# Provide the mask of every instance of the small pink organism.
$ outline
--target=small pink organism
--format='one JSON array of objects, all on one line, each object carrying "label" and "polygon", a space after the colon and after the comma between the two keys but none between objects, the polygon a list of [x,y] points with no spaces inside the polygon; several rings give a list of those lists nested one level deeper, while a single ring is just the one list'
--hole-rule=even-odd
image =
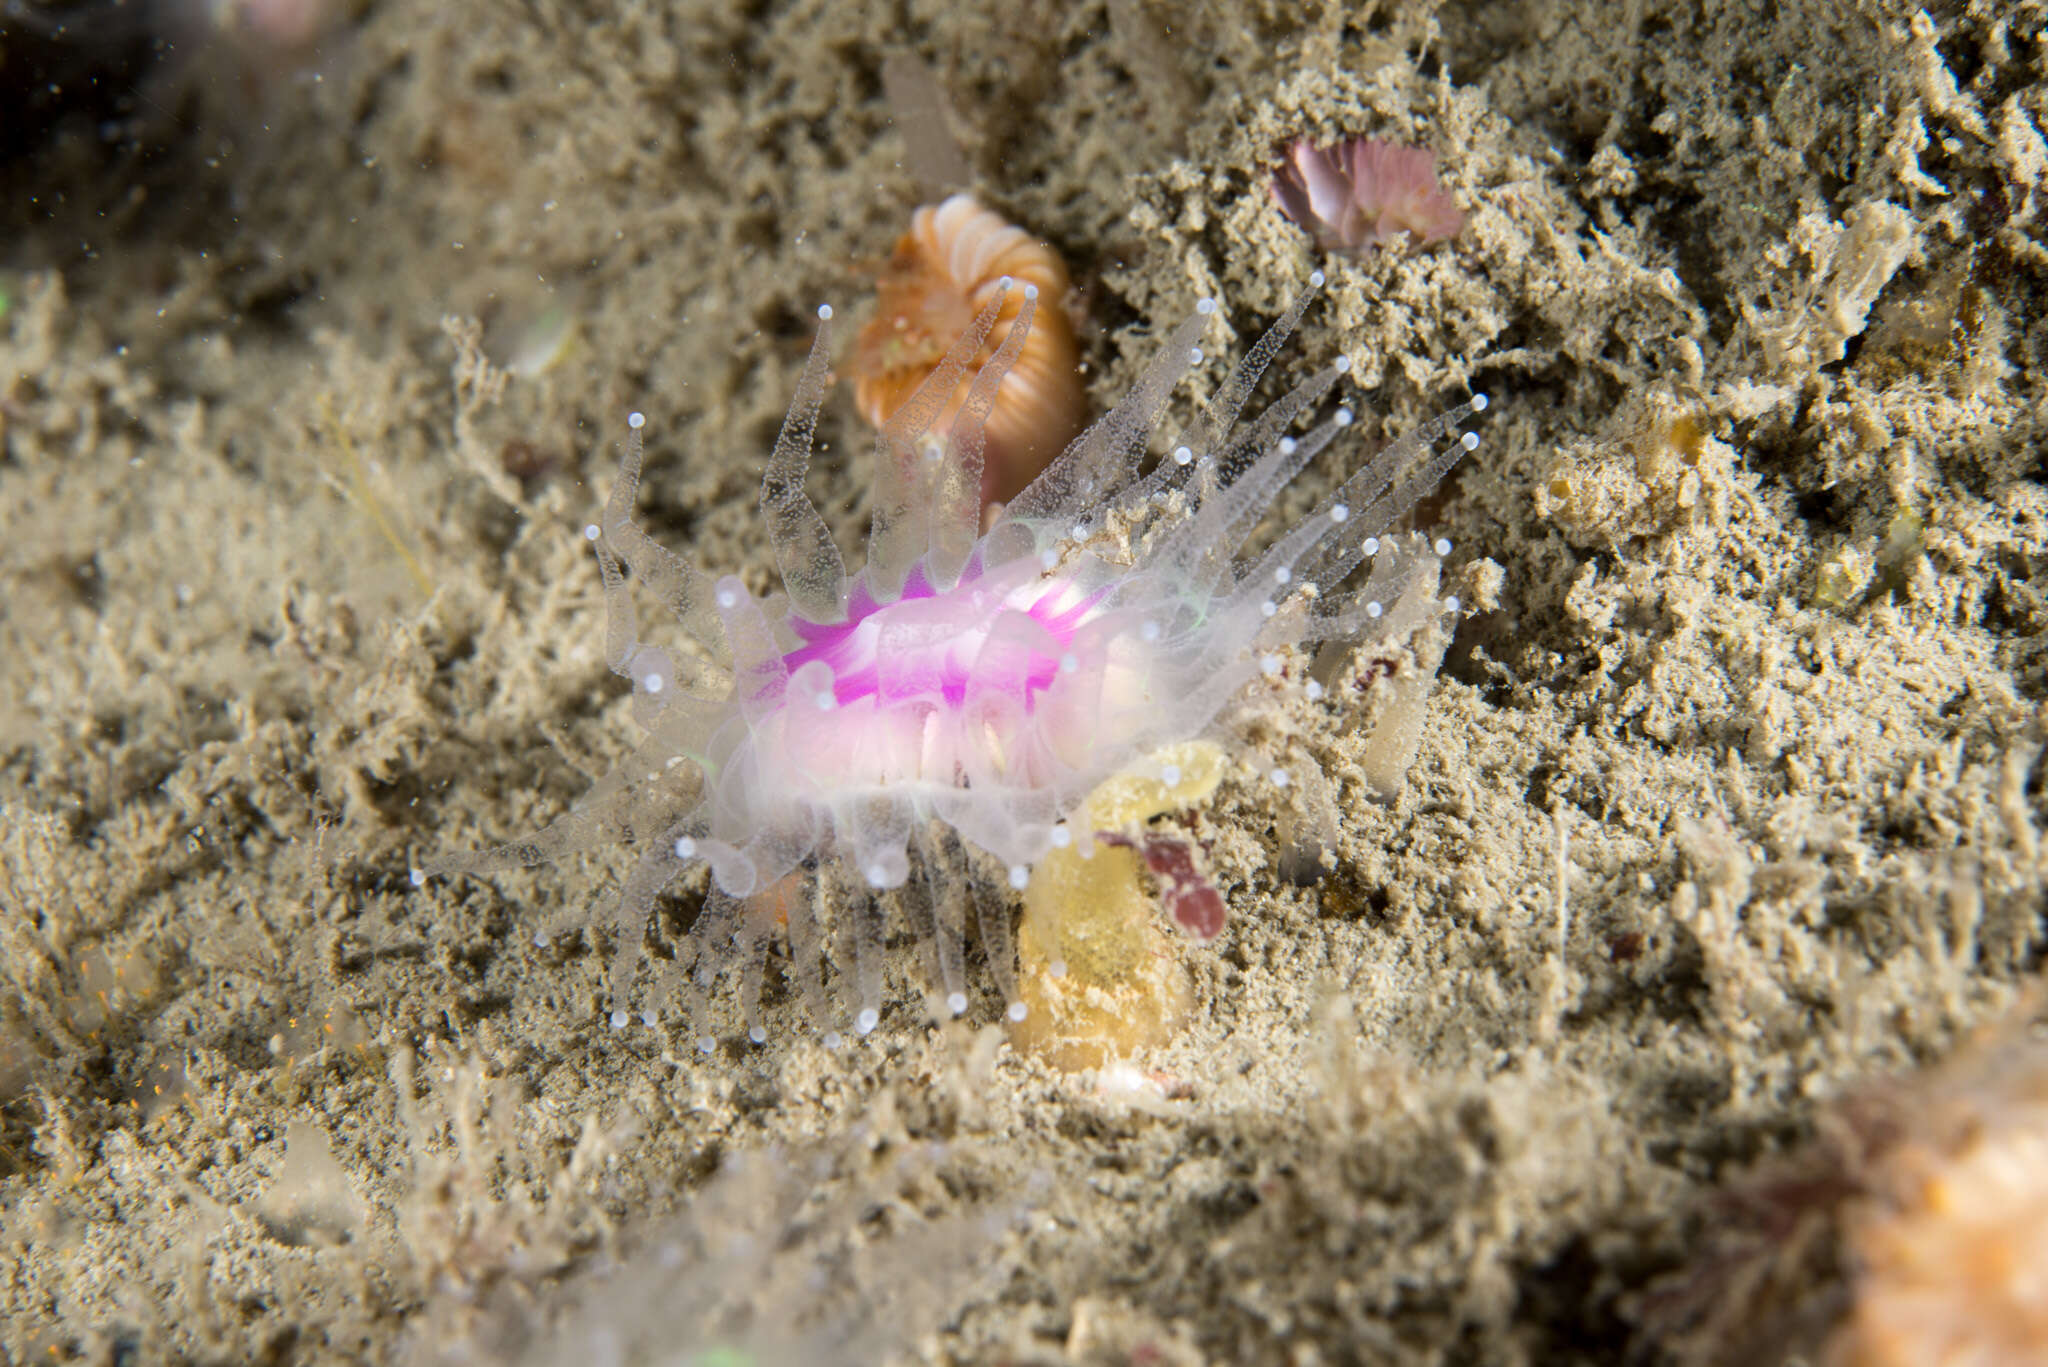
[{"label": "small pink organism", "polygon": [[[660,961],[668,994],[682,997],[708,1052],[705,993],[731,974],[750,1038],[766,1039],[759,1006],[769,941],[787,932],[790,974],[829,1041],[837,1038],[822,965],[829,956],[854,987],[854,1029],[865,1036],[880,1020],[885,919],[903,918],[926,943],[949,1011],[968,1009],[962,945],[970,904],[1010,1021],[1024,1020],[1010,917],[1042,860],[1095,847],[1084,803],[1107,779],[1135,772],[1178,783],[1162,753],[1199,737],[1244,737],[1251,714],[1287,690],[1322,697],[1296,648],[1326,641],[1401,642],[1459,610],[1437,587],[1447,543],[1389,530],[1479,439],[1457,425],[1488,406],[1478,394],[1386,445],[1298,521],[1249,546],[1279,495],[1354,419],[1343,406],[1296,434],[1350,370],[1342,355],[1239,424],[1257,383],[1324,281],[1320,271],[1211,398],[1202,419],[1154,456],[1153,441],[1178,382],[1207,359],[1199,342],[1219,306],[1201,299],[1124,396],[981,530],[984,447],[999,388],[1025,349],[1040,298],[1036,286],[1003,280],[879,435],[865,567],[851,574],[804,482],[828,377],[829,345],[822,325],[764,475],[761,504],[783,591],[757,599],[738,576],[713,577],[658,544],[632,518],[642,468],[641,415],[632,414],[621,472],[599,522],[586,527],[604,582],[607,663],[631,683],[642,743],[551,827],[508,845],[426,861],[411,878],[529,865],[618,838],[640,850],[612,911],[611,1024],[627,1025],[635,970],[656,897],[690,868],[708,866],[712,891],[672,962]],[[1223,906],[1187,858],[1162,870],[1178,917],[1198,937],[1217,933]],[[627,573],[642,593],[659,601],[697,648],[674,651],[641,638]],[[1334,823],[1336,809],[1312,764],[1268,780]],[[1011,290],[1025,299],[997,349],[981,359]],[[965,845],[983,851],[1003,873],[981,880]],[[936,425],[966,386],[942,435]]]},{"label": "small pink organism", "polygon": [[1320,250],[1358,253],[1388,245],[1404,234],[1418,247],[1453,237],[1462,229],[1464,218],[1452,197],[1437,184],[1435,153],[1375,138],[1356,138],[1331,146],[1315,146],[1306,138],[1292,142],[1271,181],[1272,194],[1285,216],[1310,232]]}]

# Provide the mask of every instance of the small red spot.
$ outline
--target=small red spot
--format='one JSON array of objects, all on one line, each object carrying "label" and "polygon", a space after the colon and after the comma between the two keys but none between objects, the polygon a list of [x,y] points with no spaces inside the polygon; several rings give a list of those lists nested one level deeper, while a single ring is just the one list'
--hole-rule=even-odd
[{"label": "small red spot", "polygon": [[1625,963],[1633,961],[1641,955],[1645,946],[1645,938],[1642,933],[1630,931],[1611,937],[1609,941],[1610,958],[1613,963]]},{"label": "small red spot", "polygon": [[1396,661],[1389,659],[1376,659],[1368,662],[1354,682],[1354,687],[1357,691],[1364,692],[1375,682],[1381,679],[1392,677],[1398,670]]},{"label": "small red spot", "polygon": [[1168,909],[1174,920],[1200,942],[1212,941],[1223,929],[1227,914],[1225,905],[1219,892],[1207,883],[1195,888],[1170,891],[1167,897]]},{"label": "small red spot", "polygon": [[1138,842],[1114,832],[1097,832],[1102,843],[1137,849],[1150,871],[1164,884],[1162,902],[1170,917],[1200,943],[1212,940],[1221,932],[1227,920],[1227,908],[1223,898],[1197,866],[1195,848],[1189,841],[1173,836],[1147,834]]},{"label": "small red spot", "polygon": [[558,454],[546,451],[528,441],[515,438],[504,443],[501,449],[500,458],[502,468],[520,482],[523,492],[532,493],[535,487],[562,466],[563,460]]}]

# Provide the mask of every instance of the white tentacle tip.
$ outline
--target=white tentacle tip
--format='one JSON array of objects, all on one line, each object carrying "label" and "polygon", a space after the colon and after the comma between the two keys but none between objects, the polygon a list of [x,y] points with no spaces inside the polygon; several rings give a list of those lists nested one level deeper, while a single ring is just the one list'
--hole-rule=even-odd
[{"label": "white tentacle tip", "polygon": [[1201,315],[1206,316],[1214,314],[1219,306],[1216,298],[1205,296],[1196,302],[1196,312]]},{"label": "white tentacle tip", "polygon": [[822,321],[829,321],[834,315],[832,306],[828,303],[820,305],[817,310],[817,316]]},{"label": "white tentacle tip", "polygon": [[949,1012],[952,1016],[957,1017],[964,1014],[968,1005],[968,1000],[965,994],[957,991],[948,994],[946,998],[946,1005]]},{"label": "white tentacle tip", "polygon": [[857,1033],[862,1036],[869,1035],[879,1024],[879,1012],[874,1008],[868,1007],[860,1010],[855,1018],[855,1028]]},{"label": "white tentacle tip", "polygon": [[409,871],[408,877],[410,883],[414,888],[423,887],[428,877],[423,869],[414,868]]},{"label": "white tentacle tip", "polygon": [[1006,1018],[1015,1023],[1021,1023],[1026,1017],[1028,1012],[1024,1002],[1010,1002],[1005,1011]]},{"label": "white tentacle tip", "polygon": [[633,411],[628,413],[626,421],[629,428],[636,431],[643,428],[646,420],[644,414],[638,411]]},{"label": "white tentacle tip", "polygon": [[1474,412],[1485,412],[1490,403],[1489,397],[1484,393],[1476,393],[1471,400],[1471,407]]},{"label": "white tentacle tip", "polygon": [[612,1029],[616,1031],[624,1029],[629,1022],[629,1014],[623,1009],[614,1009],[609,1016],[609,1022]]}]

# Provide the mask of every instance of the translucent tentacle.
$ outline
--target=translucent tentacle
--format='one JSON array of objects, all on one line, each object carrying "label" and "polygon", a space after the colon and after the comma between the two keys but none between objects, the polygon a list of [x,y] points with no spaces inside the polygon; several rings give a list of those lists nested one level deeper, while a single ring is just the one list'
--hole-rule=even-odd
[{"label": "translucent tentacle", "polygon": [[[931,432],[982,347],[1000,311],[1009,287],[1006,277],[914,393],[883,424],[875,466],[865,577],[870,592],[880,603],[898,599],[911,565],[925,550],[929,535],[930,490],[933,477],[946,478],[946,445],[932,441]],[[978,500],[980,469],[974,471],[974,499]]]},{"label": "translucent tentacle", "polygon": [[868,1035],[879,1021],[884,951],[884,932],[881,910],[864,879],[854,870],[852,880],[832,872],[833,862],[820,864],[820,889],[822,895],[828,878],[837,885],[833,899],[836,937],[840,947],[838,958],[843,972],[850,962],[856,1007],[854,1026],[859,1035]]},{"label": "translucent tentacle", "polygon": [[735,691],[743,713],[751,723],[763,718],[781,706],[787,691],[789,671],[763,610],[735,575],[720,578],[714,590],[714,601],[733,655]]},{"label": "translucent tentacle", "polygon": [[962,1015],[968,1006],[963,958],[968,885],[960,869],[942,854],[944,840],[926,831],[918,833],[918,846],[932,923],[931,947],[936,973],[944,990],[947,1009],[952,1016]]},{"label": "translucent tentacle", "polygon": [[711,738],[730,713],[725,702],[680,692],[669,700],[653,731],[576,800],[575,807],[580,810],[593,807],[621,791],[662,777],[686,765],[688,778],[701,788],[706,751]]},{"label": "translucent tentacle", "polygon": [[1195,344],[1215,310],[1213,301],[1205,300],[1196,313],[1176,328],[1127,394],[1117,405],[1074,440],[1005,510],[1003,522],[1022,522],[1045,518],[1070,516],[1077,510],[1097,506],[1129,482],[1149,443],[1150,435],[1172,391],[1201,358]]},{"label": "translucent tentacle", "polygon": [[870,889],[888,889],[900,887],[908,879],[909,865],[906,847],[912,825],[907,804],[894,798],[879,795],[852,800],[839,812],[835,823],[848,844],[853,867]]},{"label": "translucent tentacle", "polygon": [[[632,520],[643,463],[643,415],[636,412],[628,416],[629,431],[622,454],[620,471],[606,504],[603,523],[596,541],[606,588],[608,627],[606,656],[616,670],[621,657],[616,648],[635,639],[631,626],[631,611],[615,562],[607,563],[612,554],[620,558],[695,640],[717,659],[723,659],[723,644],[708,605],[709,576],[656,542]],[[626,635],[619,638],[616,624],[620,607],[625,608]]]},{"label": "translucent tentacle", "polygon": [[[936,587],[947,590],[956,583],[979,536],[982,512],[981,493],[987,423],[1002,383],[1026,343],[1035,314],[1038,292],[1037,285],[1026,285],[1024,303],[997,351],[978,373],[950,430],[947,458],[940,461],[931,497],[927,535],[926,573]],[[1003,293],[999,290],[995,302],[999,305]]]},{"label": "translucent tentacle", "polygon": [[988,964],[1006,1004],[1005,1015],[1013,1022],[1025,1019],[1026,1009],[1019,995],[1014,938],[1011,925],[1009,898],[995,894],[993,889],[981,888],[975,899],[978,925]]},{"label": "translucent tentacle", "polygon": [[[1330,497],[1320,503],[1308,523],[1323,525],[1343,522],[1349,533],[1327,539],[1303,567],[1303,576],[1321,585],[1334,586],[1366,557],[1365,542],[1381,533],[1434,487],[1452,467],[1479,443],[1476,433],[1455,433],[1456,425],[1489,407],[1487,396],[1478,394],[1389,443]],[[1346,518],[1332,519],[1331,512],[1340,505],[1346,509]],[[1438,449],[1446,435],[1455,438]]]},{"label": "translucent tentacle", "polygon": [[[1419,625],[1437,608],[1436,589],[1440,560],[1423,536],[1412,535],[1371,539],[1373,563],[1365,585],[1355,597],[1358,607],[1347,611],[1313,616],[1299,634],[1301,640],[1338,639],[1364,636],[1380,638],[1401,636]],[[1424,592],[1417,592],[1418,583],[1427,586]]]},{"label": "translucent tentacle", "polygon": [[828,386],[830,306],[821,306],[819,330],[763,477],[761,507],[785,589],[796,612],[814,623],[838,622],[844,618],[847,586],[844,563],[828,526],[803,486],[811,458],[817,416]]},{"label": "translucent tentacle", "polygon": [[1252,346],[1231,373],[1223,389],[1213,397],[1200,436],[1193,444],[1180,444],[1153,471],[1119,498],[1118,507],[1131,508],[1182,483],[1196,470],[1198,452],[1216,456],[1223,451],[1247,401],[1275,356],[1293,333],[1324,279],[1320,271],[1312,274],[1309,286],[1299,293],[1279,320]]},{"label": "translucent tentacle", "polygon": [[676,848],[686,827],[678,826],[651,843],[629,873],[619,895],[612,918],[614,943],[610,972],[609,1018],[614,1029],[623,1028],[628,1020],[627,1005],[652,908],[659,895],[687,867],[687,857]]},{"label": "translucent tentacle", "polygon": [[1324,280],[1322,271],[1311,274],[1309,286],[1301,291],[1280,318],[1247,352],[1232,373],[1223,390],[1212,402],[1200,449],[1214,451],[1224,443],[1254,389],[1273,359],[1291,336]]},{"label": "translucent tentacle", "polygon": [[824,980],[823,930],[820,918],[821,890],[819,878],[793,875],[792,890],[784,904],[787,918],[792,970],[812,1021],[821,1032],[831,1030],[833,1017],[830,992]]},{"label": "translucent tentacle", "polygon": [[[652,803],[647,792],[621,785],[593,800],[589,797],[539,831],[521,839],[480,850],[448,853],[423,861],[416,872],[415,881],[452,874],[479,874],[552,861],[564,854],[615,841],[636,839],[654,822],[672,823],[679,818],[674,806],[682,804],[693,814],[697,795],[693,790],[670,803]],[[694,771],[687,776],[693,783],[700,776]]]},{"label": "translucent tentacle", "polygon": [[1245,437],[1214,458],[1198,460],[1199,481],[1188,490],[1194,515],[1161,539],[1150,558],[1202,588],[1212,588],[1230,564],[1232,555],[1277,494],[1334,435],[1334,428],[1313,440],[1284,437],[1285,428],[1326,395],[1349,366],[1342,358],[1291,389],[1262,413]]}]

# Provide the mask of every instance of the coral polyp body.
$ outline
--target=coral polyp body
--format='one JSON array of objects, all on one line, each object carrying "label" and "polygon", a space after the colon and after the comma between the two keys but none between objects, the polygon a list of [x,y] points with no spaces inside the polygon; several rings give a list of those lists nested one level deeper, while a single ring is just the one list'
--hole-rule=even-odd
[{"label": "coral polyp body", "polygon": [[[1052,248],[961,193],[915,211],[909,230],[900,237],[880,281],[875,315],[859,334],[847,366],[853,382],[856,407],[873,426],[882,428],[921,386],[980,309],[999,296],[1004,300],[974,364],[985,365],[1015,326],[1024,302],[1021,290],[1003,288],[1005,279],[1036,288],[1043,304],[984,423],[983,501],[1000,502],[1015,496],[1087,423],[1087,398],[1080,381],[1078,342],[1061,304],[1071,287],[1066,267]],[[930,436],[941,440],[967,396],[965,378],[932,424]]]},{"label": "coral polyp body", "polygon": [[[786,919],[794,975],[822,1025],[831,1015],[821,971],[827,917],[857,992],[856,1028],[870,1030],[880,1014],[881,896],[929,937],[948,1006],[966,1009],[962,946],[968,901],[975,903],[990,966],[1015,1020],[1022,1015],[1010,945],[1010,895],[990,886],[972,899],[965,844],[995,857],[1010,888],[1028,887],[1035,862],[1097,835],[1066,824],[1099,785],[1169,746],[1224,729],[1250,686],[1283,688],[1289,647],[1334,638],[1401,638],[1456,606],[1436,596],[1439,546],[1384,531],[1477,440],[1455,424],[1486,405],[1478,396],[1392,443],[1256,556],[1236,558],[1281,490],[1351,423],[1347,408],[1292,436],[1345,374],[1342,359],[1310,376],[1240,427],[1239,410],[1311,299],[1305,291],[1212,398],[1205,423],[1147,468],[1150,442],[1179,380],[1203,359],[1197,341],[1216,307],[1208,300],[1170,336],[1126,397],[1064,452],[982,532],[981,465],[996,394],[1024,354],[1045,301],[1036,287],[1003,280],[881,432],[865,568],[851,575],[803,484],[828,372],[823,325],[763,479],[762,504],[784,592],[757,600],[735,576],[713,579],[658,544],[631,519],[643,459],[637,414],[602,522],[587,528],[605,582],[608,663],[631,682],[645,741],[564,818],[525,842],[431,861],[416,877],[533,863],[614,836],[641,848],[613,913],[612,1021],[624,1025],[641,938],[657,895],[690,867],[708,864],[713,890],[670,973],[672,988],[693,999],[736,964],[742,1007],[756,1039],[764,944]],[[675,653],[642,640],[628,578],[663,603],[700,650]],[[1314,773],[1287,790],[1333,810]],[[986,340],[1014,302],[1013,325],[992,353]]]}]

